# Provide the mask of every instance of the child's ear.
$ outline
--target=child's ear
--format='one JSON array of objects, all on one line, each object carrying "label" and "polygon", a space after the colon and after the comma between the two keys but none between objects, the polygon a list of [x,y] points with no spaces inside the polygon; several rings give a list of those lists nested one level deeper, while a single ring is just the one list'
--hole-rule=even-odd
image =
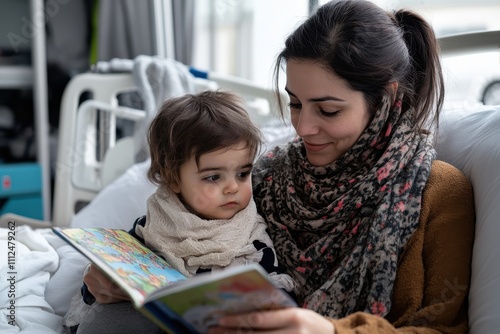
[{"label": "child's ear", "polygon": [[179,194],[180,192],[180,187],[178,183],[179,182],[174,181],[170,184],[170,188],[174,193]]}]

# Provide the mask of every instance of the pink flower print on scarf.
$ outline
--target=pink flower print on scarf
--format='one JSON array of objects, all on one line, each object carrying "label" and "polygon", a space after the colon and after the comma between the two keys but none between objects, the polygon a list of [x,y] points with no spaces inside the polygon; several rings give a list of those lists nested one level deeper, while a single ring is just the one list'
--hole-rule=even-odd
[{"label": "pink flower print on scarf", "polygon": [[387,311],[385,305],[381,302],[374,302],[371,306],[370,311],[371,309],[372,314],[380,316],[384,315],[386,312]]},{"label": "pink flower print on scarf", "polygon": [[401,195],[409,189],[411,188],[411,183],[409,182],[405,182],[403,186],[399,188],[399,194]]},{"label": "pink flower print on scarf", "polygon": [[343,199],[339,201],[337,205],[334,209],[334,212],[337,213],[343,208],[344,204],[344,203]]},{"label": "pink flower print on scarf", "polygon": [[304,191],[307,192],[308,192],[315,187],[314,186],[314,185],[312,181],[308,181],[305,185],[304,187]]},{"label": "pink flower print on scarf", "polygon": [[307,257],[307,259],[302,253],[299,257],[300,261],[304,262],[308,262],[312,261],[312,258],[311,257]]},{"label": "pink flower print on scarf", "polygon": [[385,137],[387,137],[391,135],[392,129],[392,124],[389,123],[386,130],[385,135]]},{"label": "pink flower print on scarf", "polygon": [[399,211],[404,212],[405,208],[405,204],[401,201],[397,203],[396,204],[394,208],[394,211]]},{"label": "pink flower print on scarf", "polygon": [[360,225],[360,223],[358,222],[351,231],[350,233],[354,235],[356,235],[358,233],[358,229]]},{"label": "pink flower print on scarf", "polygon": [[377,171],[377,178],[379,182],[386,178],[387,178],[388,174],[389,176],[389,171],[387,167],[386,166],[379,168]]},{"label": "pink flower print on scarf", "polygon": [[295,270],[300,273],[303,274],[305,273],[307,269],[304,267],[296,267],[296,268]]},{"label": "pink flower print on scarf", "polygon": [[387,178],[390,174],[393,169],[394,166],[393,165],[390,161],[383,166],[381,167],[377,170],[377,178],[379,182]]}]

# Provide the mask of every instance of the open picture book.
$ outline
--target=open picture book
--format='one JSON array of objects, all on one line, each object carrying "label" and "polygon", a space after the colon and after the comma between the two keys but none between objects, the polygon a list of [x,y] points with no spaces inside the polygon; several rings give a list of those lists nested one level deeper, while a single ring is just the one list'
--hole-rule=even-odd
[{"label": "open picture book", "polygon": [[204,273],[188,278],[172,267],[162,258],[149,249],[125,230],[101,228],[71,228],[63,229],[55,227],[54,232],[85,256],[128,294],[135,308],[144,314],[166,331],[172,333],[205,333],[210,326],[215,325],[220,317],[229,314],[296,306],[295,302],[285,291],[274,286],[269,279],[265,270],[259,264],[251,264],[234,267],[211,273]]}]

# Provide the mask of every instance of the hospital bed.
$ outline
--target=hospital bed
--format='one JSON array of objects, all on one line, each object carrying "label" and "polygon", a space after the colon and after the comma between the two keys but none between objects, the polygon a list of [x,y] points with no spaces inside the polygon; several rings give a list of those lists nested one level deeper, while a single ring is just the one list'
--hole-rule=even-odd
[{"label": "hospital bed", "polygon": [[[102,74],[89,73],[78,76],[70,82],[62,101],[62,110],[77,110],[72,112],[61,114],[61,134],[56,171],[53,223],[56,226],[67,226],[72,217],[98,193],[137,161],[134,155],[136,142],[133,136],[117,137],[116,127],[120,120],[137,124],[145,121],[146,116],[144,111],[118,105],[118,96],[136,90],[131,74]],[[204,78],[195,78],[196,91],[208,89],[229,89],[244,97],[246,106],[255,122],[261,124],[271,117],[270,110],[276,106],[271,92],[248,81],[238,78],[211,74],[209,80],[207,72]],[[83,93],[91,93],[92,98],[79,105],[78,100]],[[200,71],[190,71],[199,75]]]},{"label": "hospital bed", "polygon": [[[62,98],[58,158],[55,164],[55,188],[52,221],[43,221],[10,213],[0,216],[0,248],[7,251],[10,241],[15,240],[17,244],[15,259],[7,260],[7,255],[0,260],[0,286],[1,302],[0,333],[14,332],[37,333],[59,333],[63,331],[62,318],[68,309],[73,296],[79,289],[84,268],[88,261],[81,255],[53,234],[50,228],[54,226],[103,226],[129,229],[138,212],[146,212],[145,199],[156,189],[146,180],[144,172],[149,160],[137,160],[137,142],[133,135],[120,135],[120,125],[134,129],[147,118],[144,110],[122,105],[126,94],[133,95],[143,87],[138,87],[131,73],[85,73],[74,77],[67,86]],[[259,125],[268,139],[268,144],[283,142],[291,138],[292,130],[273,116],[270,111],[276,109],[275,99],[272,91],[240,78],[189,70],[197,75],[194,79],[195,92],[210,89],[230,90],[239,94],[243,99],[253,121]],[[16,284],[15,289],[5,283],[8,273],[15,276]],[[122,217],[111,214],[114,210],[111,202],[119,203]],[[9,316],[15,315],[16,326],[11,326]],[[101,204],[111,206],[102,210],[94,207]],[[14,301],[15,309],[8,309],[10,300]],[[12,270],[6,268],[12,262]],[[103,213],[109,217],[98,217]]]},{"label": "hospital bed", "polygon": [[[119,104],[118,95],[137,90],[131,75],[126,73],[110,74],[87,73],[74,77],[65,91],[61,108],[61,119],[53,215],[51,223],[10,214],[0,217],[0,248],[6,250],[12,220],[17,222],[15,229],[17,241],[15,270],[17,279],[15,305],[16,330],[22,333],[62,333],[61,320],[69,306],[71,298],[79,288],[86,260],[52,233],[49,226],[103,226],[128,229],[136,217],[145,213],[146,198],[156,190],[145,178],[148,160],[138,161],[135,148],[136,143],[131,136],[120,136],[115,128],[120,124],[136,124],[145,118],[144,111]],[[473,182],[477,219],[472,269],[472,281],[469,300],[470,334],[495,333],[500,327],[500,267],[498,263],[500,252],[497,239],[500,234],[500,133],[500,106],[486,106],[468,103],[445,105],[437,137],[438,158],[457,166]],[[213,88],[230,89],[244,96],[252,118],[262,129],[268,146],[284,143],[294,135],[292,129],[270,111],[276,109],[272,91],[241,79],[212,75],[197,81],[199,89]],[[461,52],[459,45],[474,44],[474,48],[493,47],[499,50],[500,32],[474,35],[441,39],[443,51]],[[9,301],[3,302],[11,286],[5,285],[8,268],[2,267],[0,273],[1,314],[0,331],[9,330]],[[88,94],[91,98],[81,103],[82,94]]]}]

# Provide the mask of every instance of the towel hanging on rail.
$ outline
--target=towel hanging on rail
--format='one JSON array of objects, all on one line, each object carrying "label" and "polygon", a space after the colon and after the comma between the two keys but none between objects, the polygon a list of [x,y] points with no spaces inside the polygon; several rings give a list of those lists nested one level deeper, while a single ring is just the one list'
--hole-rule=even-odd
[{"label": "towel hanging on rail", "polygon": [[144,109],[147,113],[145,121],[139,127],[135,129],[134,135],[136,142],[136,153],[138,162],[144,160],[143,152],[147,152],[146,130],[149,124],[156,113],[160,105],[167,99],[174,97],[196,92],[195,76],[190,72],[188,67],[182,63],[173,59],[162,58],[157,56],[152,56],[140,55],[133,59],[125,59],[115,58],[107,62],[99,62],[91,69],[95,72],[100,73],[114,73],[121,72],[132,73],[134,81],[137,86],[143,102]]}]

